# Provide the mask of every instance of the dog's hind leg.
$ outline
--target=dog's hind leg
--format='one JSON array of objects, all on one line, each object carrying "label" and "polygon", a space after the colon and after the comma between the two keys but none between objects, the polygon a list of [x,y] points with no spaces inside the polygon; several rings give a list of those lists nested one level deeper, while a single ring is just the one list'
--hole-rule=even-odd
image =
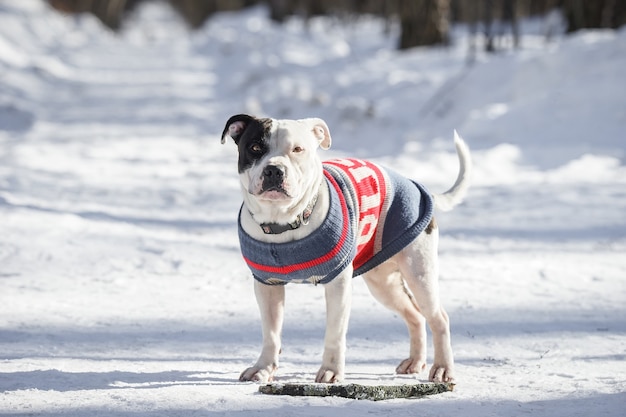
[{"label": "dog's hind leg", "polygon": [[407,287],[399,271],[397,263],[393,261],[389,261],[364,274],[363,278],[373,296],[386,307],[402,316],[407,326],[410,338],[410,346],[409,357],[401,362],[396,369],[397,374],[406,374],[419,373],[425,369],[426,363],[427,340],[425,319],[419,310],[413,296]]},{"label": "dog's hind leg", "polygon": [[451,342],[449,319],[440,302],[439,293],[437,244],[438,246],[438,229],[434,227],[419,235],[413,242],[393,258],[397,260],[399,268],[413,295],[420,311],[426,319],[432,333],[434,349],[434,362],[429,374],[429,380],[437,382],[454,382],[454,365]]}]

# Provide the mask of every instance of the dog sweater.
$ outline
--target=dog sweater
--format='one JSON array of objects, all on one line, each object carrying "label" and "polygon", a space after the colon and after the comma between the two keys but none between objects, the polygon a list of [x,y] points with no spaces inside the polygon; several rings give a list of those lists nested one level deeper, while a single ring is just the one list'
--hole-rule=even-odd
[{"label": "dog sweater", "polygon": [[370,162],[356,159],[336,159],[324,162],[324,177],[330,193],[328,213],[320,227],[302,239],[284,243],[269,243],[254,239],[244,231],[241,225],[241,210],[239,216],[239,237],[242,254],[255,279],[269,285],[297,282],[329,283],[352,262],[354,268],[353,276],[358,276],[379,265],[400,251],[414,240],[427,226],[432,219],[433,211],[432,197],[422,185]]}]

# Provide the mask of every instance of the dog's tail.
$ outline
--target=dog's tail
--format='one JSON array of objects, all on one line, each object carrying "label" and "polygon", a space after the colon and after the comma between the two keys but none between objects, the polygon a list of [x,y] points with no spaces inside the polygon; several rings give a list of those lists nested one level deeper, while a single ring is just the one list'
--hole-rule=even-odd
[{"label": "dog's tail", "polygon": [[455,129],[454,134],[455,145],[460,165],[458,175],[456,181],[452,187],[444,193],[433,195],[435,207],[443,211],[447,211],[451,210],[463,200],[467,193],[470,183],[472,168],[472,162],[469,149],[466,143],[458,134]]}]

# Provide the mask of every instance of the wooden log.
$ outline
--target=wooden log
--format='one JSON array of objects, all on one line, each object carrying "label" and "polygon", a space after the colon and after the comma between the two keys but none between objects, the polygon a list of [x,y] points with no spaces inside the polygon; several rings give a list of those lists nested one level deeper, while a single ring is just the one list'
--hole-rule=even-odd
[{"label": "wooden log", "polygon": [[394,385],[330,384],[280,383],[271,383],[259,387],[259,392],[272,395],[309,396],[335,396],[361,400],[370,400],[375,401],[402,398],[415,398],[447,392],[453,390],[455,384],[449,383],[426,383]]}]

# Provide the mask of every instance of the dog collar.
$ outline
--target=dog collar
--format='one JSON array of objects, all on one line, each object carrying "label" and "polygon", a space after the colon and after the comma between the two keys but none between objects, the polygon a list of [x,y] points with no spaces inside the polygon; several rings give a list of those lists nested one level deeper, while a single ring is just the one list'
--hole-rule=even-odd
[{"label": "dog collar", "polygon": [[299,228],[302,224],[307,225],[318,198],[317,193],[311,200],[302,213],[298,215],[295,221],[287,224],[269,223],[263,223],[259,225],[265,234],[280,234],[290,230],[294,230]]}]

